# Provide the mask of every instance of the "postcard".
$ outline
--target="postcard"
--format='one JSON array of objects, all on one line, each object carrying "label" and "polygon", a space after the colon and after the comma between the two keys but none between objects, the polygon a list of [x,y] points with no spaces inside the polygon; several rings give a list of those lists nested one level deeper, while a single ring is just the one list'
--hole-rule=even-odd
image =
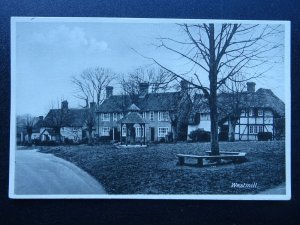
[{"label": "postcard", "polygon": [[11,104],[9,197],[16,199],[63,199],[67,198],[100,199],[159,199],[220,200],[289,200],[291,196],[291,142],[290,49],[290,21],[178,19],[34,17],[11,17]]}]

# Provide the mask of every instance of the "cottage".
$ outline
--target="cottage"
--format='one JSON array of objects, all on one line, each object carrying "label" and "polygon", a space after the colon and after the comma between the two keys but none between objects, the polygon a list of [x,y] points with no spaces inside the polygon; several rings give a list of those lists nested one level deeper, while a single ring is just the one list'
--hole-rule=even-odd
[{"label": "cottage", "polygon": [[168,134],[176,129],[177,124],[174,123],[175,118],[178,119],[178,113],[183,101],[187,104],[188,102],[185,97],[187,94],[187,84],[182,82],[180,91],[176,92],[154,93],[149,93],[149,83],[140,83],[139,95],[113,95],[113,87],[109,86],[106,89],[106,98],[96,111],[97,127],[97,132],[100,137],[110,137],[111,139],[119,141],[122,137],[126,137],[129,131],[128,128],[129,124],[135,129],[131,131],[137,140],[158,141],[165,138]]},{"label": "cottage", "polygon": [[[88,136],[86,124],[87,117],[91,111],[94,112],[95,108],[95,103],[91,103],[90,108],[83,108],[79,109],[75,108],[68,108],[68,101],[62,101],[60,109],[51,109],[46,116],[40,129],[40,135],[42,141],[50,140],[57,141],[61,138],[61,142],[67,139],[77,142]],[[94,127],[92,135],[94,135],[95,128]]]},{"label": "cottage", "polygon": [[[218,94],[219,114],[219,131],[230,134],[233,133],[235,140],[258,140],[258,133],[265,132],[270,132],[273,139],[282,137],[284,133],[282,122],[285,116],[285,103],[277,97],[270,89],[261,88],[256,91],[254,82],[247,82],[247,91],[239,93],[237,98],[237,94],[227,93]],[[210,113],[207,101],[202,95],[196,95],[194,101],[192,117],[191,117],[188,129],[189,135],[193,130],[200,129],[206,131],[210,131],[210,118],[209,113]]]}]

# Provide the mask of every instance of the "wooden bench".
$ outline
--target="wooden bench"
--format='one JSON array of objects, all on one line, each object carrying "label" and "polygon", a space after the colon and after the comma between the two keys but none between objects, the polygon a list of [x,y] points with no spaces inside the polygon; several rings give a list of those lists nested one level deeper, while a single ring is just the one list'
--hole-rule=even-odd
[{"label": "wooden bench", "polygon": [[197,159],[197,165],[200,167],[204,166],[203,165],[203,161],[204,159],[213,160],[219,160],[223,159],[227,160],[231,160],[234,162],[241,162],[245,161],[245,159],[246,153],[242,152],[230,152],[225,153],[221,152],[219,153],[223,155],[218,155],[214,156],[210,155],[203,156],[195,155],[177,154],[176,157],[177,155],[179,165],[184,165],[185,161],[186,158],[190,158]]}]

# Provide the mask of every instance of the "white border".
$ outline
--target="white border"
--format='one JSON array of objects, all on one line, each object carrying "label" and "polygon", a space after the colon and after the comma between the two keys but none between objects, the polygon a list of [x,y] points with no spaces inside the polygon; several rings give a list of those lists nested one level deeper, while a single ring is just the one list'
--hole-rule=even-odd
[{"label": "white border", "polygon": [[[189,200],[291,200],[291,94],[290,83],[291,67],[290,63],[291,53],[290,21],[271,21],[249,20],[221,20],[199,19],[157,19],[135,18],[110,18],[56,17],[12,17],[11,20],[11,112],[10,135],[10,153],[9,176],[9,198],[18,199],[150,199]],[[30,22],[34,23],[51,22],[80,22],[123,23],[183,23],[181,22],[190,23],[208,22],[213,23],[232,23],[255,24],[281,24],[285,26],[285,108],[286,140],[285,140],[286,174],[286,194],[282,195],[207,195],[139,195],[71,195],[18,195],[14,193],[15,168],[16,130],[16,62],[16,22]]]}]

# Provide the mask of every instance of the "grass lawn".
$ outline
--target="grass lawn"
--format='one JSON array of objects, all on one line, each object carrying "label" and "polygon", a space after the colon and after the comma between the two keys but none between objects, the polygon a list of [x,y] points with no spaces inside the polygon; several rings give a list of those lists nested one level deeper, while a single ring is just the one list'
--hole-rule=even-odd
[{"label": "grass lawn", "polygon": [[[160,144],[151,146],[144,148],[118,149],[111,145],[85,146],[39,147],[41,152],[54,154],[55,156],[60,157],[73,163],[89,173],[101,183],[109,194],[239,194],[256,193],[268,189],[285,182],[285,142],[271,141],[273,142],[238,142],[230,143],[228,142],[220,143],[220,150],[225,151],[241,151],[247,153],[247,162],[240,164],[229,164],[218,166],[200,167],[202,168],[187,166],[177,166],[177,159],[174,155],[178,153],[195,154],[205,154],[205,151],[210,149],[210,143],[192,143]],[[257,183],[257,188],[251,189],[231,188],[231,183],[253,183]]]}]

